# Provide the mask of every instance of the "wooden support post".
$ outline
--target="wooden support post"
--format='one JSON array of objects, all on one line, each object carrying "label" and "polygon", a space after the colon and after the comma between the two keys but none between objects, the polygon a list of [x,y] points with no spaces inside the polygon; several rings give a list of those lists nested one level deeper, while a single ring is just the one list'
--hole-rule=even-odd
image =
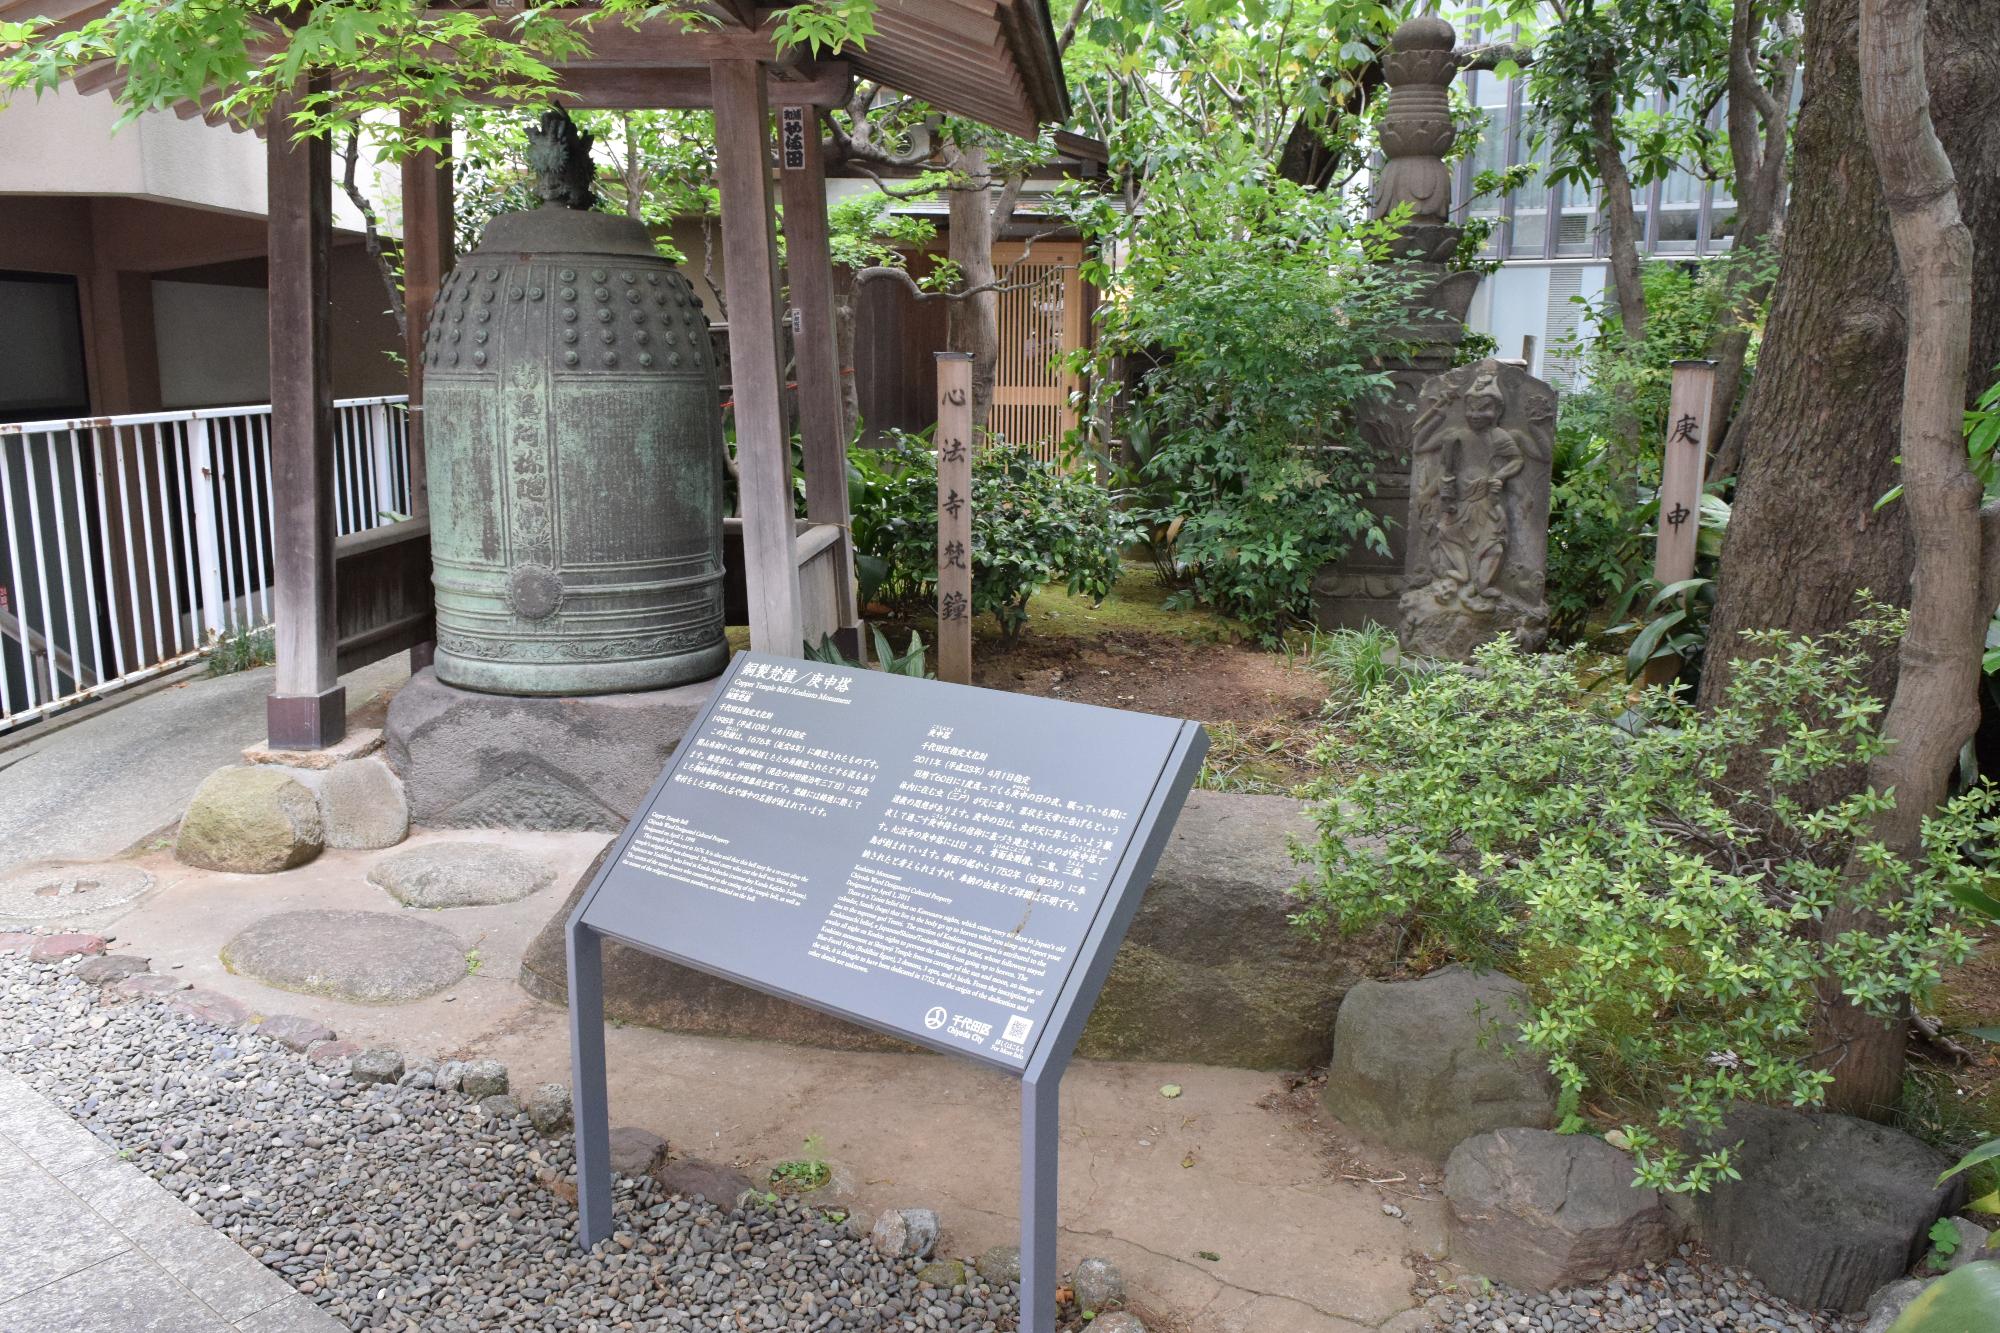
[{"label": "wooden support post", "polygon": [[938,417],[935,433],[938,480],[938,680],[961,684],[972,683],[971,619],[972,563],[972,356],[967,353],[937,353]]},{"label": "wooden support post", "polygon": [[[1667,434],[1663,454],[1662,480],[1659,492],[1654,579],[1661,589],[1692,577],[1695,570],[1702,489],[1708,450],[1714,394],[1715,362],[1706,360],[1676,360],[1672,365]],[[1672,679],[1678,668],[1671,662],[1650,666],[1642,678],[1645,685],[1660,684]]]},{"label": "wooden support post", "polygon": [[769,135],[764,66],[752,60],[717,61],[711,68],[721,204],[740,508],[743,530],[752,648],[787,657],[800,657],[803,644],[790,448],[783,412],[775,253],[771,205]]},{"label": "wooden support post", "polygon": [[294,141],[291,97],[280,97],[267,119],[270,426],[276,656],[276,688],[267,701],[268,742],[275,749],[315,749],[337,744],[345,733],[345,693],[338,683],[334,548],[336,532],[333,396],[329,340],[332,159],[326,138]]},{"label": "wooden support post", "polygon": [[800,427],[808,518],[814,523],[835,524],[843,531],[836,553],[838,643],[850,659],[859,660],[861,650],[853,545],[848,499],[840,374],[836,339],[823,158],[816,106],[786,105],[780,115],[780,176],[787,250],[787,277],[793,313]]},{"label": "wooden support post", "polygon": [[[411,517],[423,517],[429,513],[423,426],[423,336],[438,288],[450,266],[453,249],[453,169],[449,146],[442,152],[427,150],[409,155],[402,162],[405,347],[409,398],[407,433]],[[416,129],[415,119],[406,113],[403,121],[406,130]],[[438,133],[449,142],[448,125]]]}]

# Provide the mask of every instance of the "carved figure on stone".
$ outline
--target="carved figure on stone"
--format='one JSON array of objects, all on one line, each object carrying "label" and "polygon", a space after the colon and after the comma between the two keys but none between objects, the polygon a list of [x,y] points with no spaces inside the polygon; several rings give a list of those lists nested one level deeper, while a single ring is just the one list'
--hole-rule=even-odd
[{"label": "carved figure on stone", "polygon": [[1526,649],[1538,649],[1546,639],[1545,569],[1555,390],[1517,365],[1490,359],[1432,377],[1423,388],[1411,430],[1411,524],[1408,541],[1407,584],[1400,602],[1403,648],[1412,653],[1466,660],[1477,646],[1505,633]]},{"label": "carved figure on stone", "polygon": [[1359,544],[1339,561],[1323,567],[1314,579],[1315,619],[1325,628],[1397,623],[1408,553],[1410,434],[1419,392],[1430,377],[1449,368],[1464,333],[1463,320],[1479,281],[1479,274],[1450,269],[1462,230],[1450,221],[1451,172],[1444,159],[1456,141],[1448,88],[1458,73],[1453,26],[1434,16],[1417,16],[1398,26],[1382,63],[1389,94],[1379,130],[1384,162],[1378,177],[1374,214],[1378,219],[1402,211],[1396,237],[1387,247],[1382,261],[1426,279],[1409,302],[1408,350],[1377,362],[1391,382],[1387,392],[1359,406],[1357,428],[1374,457],[1375,485],[1370,504],[1390,538],[1386,554]]}]

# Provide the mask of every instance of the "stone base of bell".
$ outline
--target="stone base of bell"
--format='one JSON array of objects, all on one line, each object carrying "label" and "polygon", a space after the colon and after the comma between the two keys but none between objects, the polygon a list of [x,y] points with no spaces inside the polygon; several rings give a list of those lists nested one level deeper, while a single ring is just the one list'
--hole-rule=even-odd
[{"label": "stone base of bell", "polygon": [[384,732],[386,758],[404,782],[413,823],[430,827],[619,832],[637,809],[712,692],[713,679],[665,689],[568,697],[526,697],[477,692],[442,683],[431,668],[416,673],[392,700]]}]

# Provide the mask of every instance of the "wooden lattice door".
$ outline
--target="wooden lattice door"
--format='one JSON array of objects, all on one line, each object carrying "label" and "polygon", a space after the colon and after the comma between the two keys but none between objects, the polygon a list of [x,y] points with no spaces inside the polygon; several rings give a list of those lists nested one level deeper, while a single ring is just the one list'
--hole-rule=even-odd
[{"label": "wooden lattice door", "polygon": [[1039,241],[1028,247],[1016,242],[996,243],[992,249],[996,273],[1004,288],[998,293],[998,356],[990,428],[1011,442],[1030,444],[1039,458],[1056,459],[1065,434],[1078,423],[1071,396],[1079,386],[1079,377],[1055,364],[1056,357],[1082,346],[1083,310],[1080,243]]}]

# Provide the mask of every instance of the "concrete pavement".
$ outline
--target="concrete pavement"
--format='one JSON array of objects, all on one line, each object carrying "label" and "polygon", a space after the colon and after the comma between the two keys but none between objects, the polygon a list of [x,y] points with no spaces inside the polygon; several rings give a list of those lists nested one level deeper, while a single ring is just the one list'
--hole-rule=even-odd
[{"label": "concrete pavement", "polygon": [[290,1286],[12,1074],[0,1068],[0,1245],[0,1333],[340,1333],[340,1326]]},{"label": "concrete pavement", "polygon": [[[265,738],[265,700],[272,687],[271,667],[218,677],[198,676],[142,695],[0,753],[0,870],[39,859],[88,860],[114,856],[181,816],[199,783],[214,769],[240,761],[242,749]],[[399,654],[344,676],[350,713],[366,708],[378,694],[407,680],[407,656]]]}]

